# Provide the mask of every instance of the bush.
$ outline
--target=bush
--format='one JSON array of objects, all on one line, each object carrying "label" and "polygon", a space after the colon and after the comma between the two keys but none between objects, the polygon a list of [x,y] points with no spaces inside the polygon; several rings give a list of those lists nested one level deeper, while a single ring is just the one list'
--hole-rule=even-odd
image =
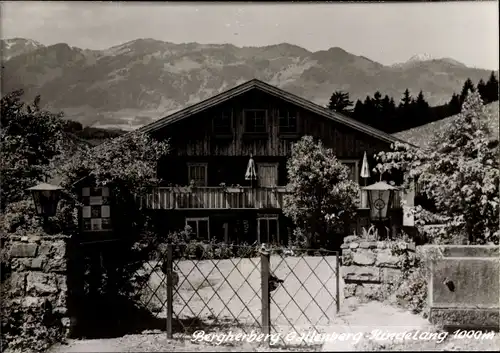
[{"label": "bush", "polygon": [[426,258],[434,255],[430,254],[415,253],[407,250],[406,248],[398,246],[397,242],[391,248],[393,255],[404,255],[401,263],[403,272],[403,278],[396,287],[393,293],[393,297],[398,305],[416,314],[423,314],[425,318],[428,314],[428,303],[427,301],[429,277],[430,273],[427,265]]},{"label": "bush", "polygon": [[401,283],[394,293],[398,304],[416,314],[427,314],[427,304],[428,280],[426,271],[422,267],[418,267],[407,276],[407,277],[403,279]]},{"label": "bush", "polygon": [[258,249],[256,246],[248,244],[249,243],[242,243],[241,245],[237,246],[236,257],[241,258],[250,258],[257,257],[259,254]]}]

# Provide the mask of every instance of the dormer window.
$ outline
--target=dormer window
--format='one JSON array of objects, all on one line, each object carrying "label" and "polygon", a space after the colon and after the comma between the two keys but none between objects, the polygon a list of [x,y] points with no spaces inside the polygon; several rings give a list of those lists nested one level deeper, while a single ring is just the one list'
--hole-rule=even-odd
[{"label": "dormer window", "polygon": [[216,114],[213,120],[213,130],[216,135],[228,135],[232,134],[232,110],[227,110],[216,113]]},{"label": "dormer window", "polygon": [[297,132],[297,114],[294,112],[289,111],[285,110],[279,110],[279,133],[282,134],[296,134]]},{"label": "dormer window", "polygon": [[267,114],[266,110],[258,109],[250,109],[244,110],[245,126],[245,133],[267,133],[266,122]]}]

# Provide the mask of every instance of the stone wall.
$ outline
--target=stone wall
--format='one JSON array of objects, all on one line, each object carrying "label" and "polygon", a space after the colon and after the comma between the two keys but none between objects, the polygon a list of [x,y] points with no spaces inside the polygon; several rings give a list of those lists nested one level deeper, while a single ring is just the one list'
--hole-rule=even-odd
[{"label": "stone wall", "polygon": [[13,236],[9,237],[9,255],[10,269],[8,297],[3,299],[12,301],[25,307],[44,307],[60,318],[62,326],[66,329],[65,335],[69,334],[70,322],[67,301],[68,290],[67,275],[68,236],[57,235],[59,236],[34,236],[30,237]]},{"label": "stone wall", "polygon": [[[385,241],[370,241],[353,235],[345,237],[342,246],[342,274],[345,285],[344,290],[344,298],[357,297],[360,299],[375,300],[381,299],[391,285],[396,283],[402,278],[405,257],[404,253],[410,254],[412,257],[415,253],[415,244],[403,242]],[[394,253],[393,248],[399,249]]]}]

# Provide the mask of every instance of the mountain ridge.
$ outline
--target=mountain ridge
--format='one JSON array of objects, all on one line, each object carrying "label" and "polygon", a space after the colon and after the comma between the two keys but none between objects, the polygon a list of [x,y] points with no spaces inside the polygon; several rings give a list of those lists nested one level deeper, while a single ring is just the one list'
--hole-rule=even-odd
[{"label": "mountain ridge", "polygon": [[2,72],[2,92],[23,88],[28,99],[40,93],[45,107],[54,110],[63,110],[68,118],[82,122],[86,125],[134,128],[162,117],[173,111],[195,103],[254,78],[261,80],[325,106],[333,90],[343,90],[349,92],[352,100],[361,99],[378,91],[398,99],[407,87],[415,96],[421,89],[431,104],[439,104],[449,100],[453,92],[458,92],[466,78],[471,78],[476,83],[480,78],[487,79],[492,70],[473,69],[450,59],[436,59],[402,67],[386,66],[364,56],[352,54],[338,47],[313,52],[291,43],[282,43],[261,47],[238,47],[232,44],[171,43],[149,38],[136,39],[101,50],[83,49],[62,43],[46,46],[28,45],[30,40],[17,38],[16,51],[11,41],[8,49],[5,40],[1,41],[3,63]]}]

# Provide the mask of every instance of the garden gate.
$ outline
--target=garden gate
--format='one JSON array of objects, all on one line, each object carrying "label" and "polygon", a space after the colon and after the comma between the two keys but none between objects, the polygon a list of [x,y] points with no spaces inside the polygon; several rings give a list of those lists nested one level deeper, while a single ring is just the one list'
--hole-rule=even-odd
[{"label": "garden gate", "polygon": [[[315,333],[324,332],[340,308],[339,266],[338,253],[328,252],[307,256],[305,251],[263,253],[255,246],[217,245],[188,243],[175,245],[169,244],[147,261],[129,263],[134,272],[129,278],[128,303],[123,302],[119,305],[127,305],[127,310],[114,310],[113,315],[121,317],[118,321],[124,326],[134,322],[133,332],[155,329],[165,331],[170,338],[186,338],[201,329],[207,333],[258,334],[270,335],[265,343],[281,346],[302,345],[310,346],[315,344],[299,338],[303,335],[307,337],[308,330]],[[135,317],[124,313],[130,311],[130,301],[135,303]],[[106,300],[107,305],[119,303],[116,298]]]}]

